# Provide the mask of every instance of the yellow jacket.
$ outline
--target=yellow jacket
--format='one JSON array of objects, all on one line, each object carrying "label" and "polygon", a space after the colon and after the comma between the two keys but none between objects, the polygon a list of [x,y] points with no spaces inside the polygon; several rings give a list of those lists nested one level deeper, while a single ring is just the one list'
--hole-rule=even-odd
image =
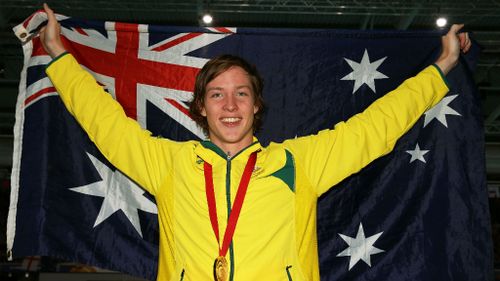
[{"label": "yellow jacket", "polygon": [[159,266],[157,280],[213,280],[213,263],[218,254],[218,244],[211,226],[206,199],[203,166],[204,160],[212,165],[219,226],[219,232],[223,237],[228,217],[244,167],[250,154],[257,150],[257,161],[248,189],[230,248],[226,257],[230,264],[230,280],[319,280],[319,271],[316,234],[316,206],[318,197],[340,181],[359,170],[376,158],[390,152],[398,139],[416,122],[423,112],[438,102],[447,93],[448,88],[437,67],[431,65],[415,77],[407,80],[395,90],[375,102],[364,112],[336,125],[333,130],[324,130],[316,134],[262,147],[256,138],[253,144],[231,158],[227,158],[221,150],[209,141],[195,141],[179,142],[153,137],[135,121],[127,117],[119,104],[97,84],[93,77],[80,67],[72,55],[65,54],[51,62],[46,71],[69,111],[78,121],[106,158],[119,169],[155,196],[158,208],[160,232]]}]

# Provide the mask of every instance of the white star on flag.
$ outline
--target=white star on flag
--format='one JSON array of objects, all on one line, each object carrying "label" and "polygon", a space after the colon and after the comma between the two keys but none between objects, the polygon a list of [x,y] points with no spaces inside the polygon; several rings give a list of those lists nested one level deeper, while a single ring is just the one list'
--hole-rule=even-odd
[{"label": "white star on flag", "polygon": [[416,160],[418,160],[424,163],[426,163],[426,161],[424,157],[425,154],[429,152],[429,150],[421,150],[417,142],[415,149],[413,150],[407,150],[406,152],[411,155],[411,158],[409,163],[411,163]]},{"label": "white star on flag", "polygon": [[387,76],[377,70],[377,69],[387,57],[378,60],[370,64],[370,59],[367,50],[365,49],[362,59],[360,63],[358,63],[344,57],[345,60],[353,70],[352,72],[340,79],[343,80],[354,80],[353,94],[364,84],[368,85],[372,91],[376,93],[375,83],[375,79],[383,79],[388,78]]},{"label": "white star on flag", "polygon": [[138,210],[156,214],[158,213],[157,206],[151,201],[144,196],[144,190],[143,190],[119,171],[113,171],[107,166],[92,155],[87,154],[103,180],[82,186],[73,188],[69,190],[89,195],[99,196],[104,198],[100,211],[94,224],[94,228],[105,220],[115,212],[121,210],[131,223],[140,236],[143,237],[140,225],[140,220],[138,214]]},{"label": "white star on flag", "polygon": [[424,127],[430,123],[433,119],[437,119],[439,121],[446,127],[448,127],[447,124],[446,116],[447,114],[452,115],[456,115],[460,116],[462,115],[447,105],[450,103],[459,95],[452,95],[450,96],[444,97],[440,102],[429,110],[424,113],[425,114]]},{"label": "white star on flag", "polygon": [[367,265],[371,267],[371,255],[381,253],[386,251],[377,248],[373,246],[373,245],[384,232],[381,232],[366,238],[364,232],[363,227],[361,222],[355,239],[353,238],[339,233],[339,236],[350,246],[336,256],[338,257],[349,256],[350,258],[349,266],[349,270],[351,270],[353,266],[357,264],[358,261],[363,260]]}]

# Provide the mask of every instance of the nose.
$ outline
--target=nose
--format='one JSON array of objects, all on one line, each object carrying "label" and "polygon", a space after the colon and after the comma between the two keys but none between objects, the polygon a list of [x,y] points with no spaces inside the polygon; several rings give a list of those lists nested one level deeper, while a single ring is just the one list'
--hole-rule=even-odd
[{"label": "nose", "polygon": [[224,107],[224,109],[231,112],[236,110],[237,108],[237,106],[235,98],[233,95],[228,95],[225,100]]}]

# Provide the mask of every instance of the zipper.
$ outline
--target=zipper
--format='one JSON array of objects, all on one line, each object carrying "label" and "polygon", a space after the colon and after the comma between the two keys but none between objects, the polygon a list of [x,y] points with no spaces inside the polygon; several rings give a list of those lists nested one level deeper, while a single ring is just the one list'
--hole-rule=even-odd
[{"label": "zipper", "polygon": [[183,268],[180,275],[180,281],[183,281],[184,277],[185,271]]},{"label": "zipper", "polygon": [[292,267],[293,266],[289,265],[287,267],[286,265],[286,270],[287,276],[289,281],[293,281],[290,270]]},{"label": "zipper", "polygon": [[[226,193],[227,211],[227,215],[229,219],[229,215],[230,216],[232,203],[231,202],[231,189],[230,191],[231,185],[231,157],[228,153],[226,160],[227,164],[226,167]],[[229,281],[233,281],[234,276],[234,258],[233,241],[231,241],[229,247],[229,256],[230,268]]]},{"label": "zipper", "polygon": [[[202,141],[201,144],[204,147],[211,150],[220,156],[226,159],[227,166],[226,167],[226,195],[227,211],[228,219],[231,212],[231,206],[232,208],[231,199],[230,185],[231,183],[230,177],[231,167],[231,160],[252,146],[258,143],[258,140],[252,143],[234,155],[231,155],[225,152],[213,143],[209,141]],[[229,281],[234,281],[234,254],[233,241],[231,241],[229,247],[229,255],[230,269]]]}]

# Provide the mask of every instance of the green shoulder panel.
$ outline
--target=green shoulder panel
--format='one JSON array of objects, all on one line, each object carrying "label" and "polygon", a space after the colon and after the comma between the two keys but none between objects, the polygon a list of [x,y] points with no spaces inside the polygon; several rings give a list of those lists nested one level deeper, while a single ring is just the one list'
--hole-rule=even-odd
[{"label": "green shoulder panel", "polygon": [[295,166],[293,156],[288,150],[285,150],[286,154],[286,162],[284,166],[279,170],[275,172],[271,175],[280,179],[289,187],[292,192],[295,192]]}]

